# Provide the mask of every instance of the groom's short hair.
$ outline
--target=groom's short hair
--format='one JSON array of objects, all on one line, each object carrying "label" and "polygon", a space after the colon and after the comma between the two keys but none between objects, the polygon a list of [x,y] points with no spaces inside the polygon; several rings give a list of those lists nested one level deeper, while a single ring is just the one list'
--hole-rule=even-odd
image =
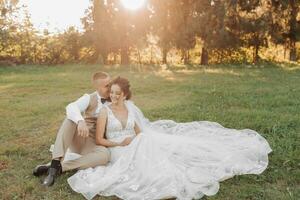
[{"label": "groom's short hair", "polygon": [[94,72],[92,79],[94,81],[100,79],[105,79],[109,77],[108,73],[100,71],[95,73]]}]

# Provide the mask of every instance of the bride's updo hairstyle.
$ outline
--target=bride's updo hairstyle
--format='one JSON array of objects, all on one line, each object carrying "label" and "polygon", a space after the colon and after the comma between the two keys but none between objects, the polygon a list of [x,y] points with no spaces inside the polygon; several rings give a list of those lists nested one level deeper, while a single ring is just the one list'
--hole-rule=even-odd
[{"label": "bride's updo hairstyle", "polygon": [[128,79],[118,76],[117,78],[113,79],[111,83],[110,84],[110,85],[114,85],[114,84],[118,85],[121,89],[121,91],[125,94],[123,95],[127,98],[125,99],[128,100],[131,98],[132,94],[130,88],[130,84],[128,80]]}]

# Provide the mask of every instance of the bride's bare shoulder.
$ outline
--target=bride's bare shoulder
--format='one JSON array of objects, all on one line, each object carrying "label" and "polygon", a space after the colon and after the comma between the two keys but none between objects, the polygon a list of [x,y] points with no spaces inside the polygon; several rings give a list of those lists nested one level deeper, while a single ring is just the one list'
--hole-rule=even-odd
[{"label": "bride's bare shoulder", "polygon": [[108,110],[107,106],[103,106],[100,110],[99,115],[99,117],[106,117],[107,115]]}]

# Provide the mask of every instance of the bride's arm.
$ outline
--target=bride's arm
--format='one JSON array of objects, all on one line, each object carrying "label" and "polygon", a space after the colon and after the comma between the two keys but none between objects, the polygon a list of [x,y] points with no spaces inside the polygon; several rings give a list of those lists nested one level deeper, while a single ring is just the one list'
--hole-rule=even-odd
[{"label": "bride's arm", "polygon": [[97,120],[96,127],[96,144],[99,145],[105,146],[107,147],[111,147],[120,146],[120,144],[115,142],[110,141],[104,138],[105,131],[107,120],[107,112],[106,108],[102,108],[104,109],[101,109]]},{"label": "bride's arm", "polygon": [[141,131],[139,127],[135,121],[134,129],[137,136]]}]

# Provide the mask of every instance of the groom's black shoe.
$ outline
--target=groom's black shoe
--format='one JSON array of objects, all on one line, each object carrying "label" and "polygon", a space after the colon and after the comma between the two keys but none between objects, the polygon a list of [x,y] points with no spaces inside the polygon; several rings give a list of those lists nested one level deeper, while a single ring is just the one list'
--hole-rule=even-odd
[{"label": "groom's black shoe", "polygon": [[61,164],[59,160],[53,160],[52,159],[51,164],[48,170],[48,174],[44,180],[43,179],[42,185],[48,187],[48,186],[52,186],[54,183],[56,175],[57,176],[61,174],[62,172],[62,168]]},{"label": "groom's black shoe", "polygon": [[39,176],[43,175],[47,173],[49,168],[50,168],[50,164],[45,164],[47,165],[40,165],[36,166],[34,170],[33,171],[33,175],[35,176]]}]

